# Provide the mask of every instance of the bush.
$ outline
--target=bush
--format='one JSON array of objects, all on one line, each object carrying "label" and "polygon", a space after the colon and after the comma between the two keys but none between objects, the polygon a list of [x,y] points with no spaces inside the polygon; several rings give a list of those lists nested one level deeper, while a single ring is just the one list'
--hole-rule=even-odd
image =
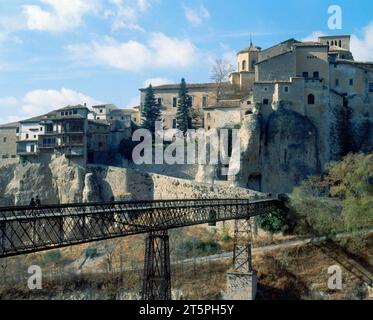
[{"label": "bush", "polygon": [[87,258],[91,258],[91,259],[97,256],[97,249],[95,248],[87,248],[85,251],[85,257]]},{"label": "bush", "polygon": [[182,240],[181,242],[177,244],[176,248],[175,253],[178,259],[186,259],[195,257],[200,256],[204,256],[213,255],[221,252],[221,249],[219,245],[216,241],[210,240],[202,240],[196,237],[191,238],[186,240]]},{"label": "bush", "polygon": [[[370,183],[373,170],[373,154],[366,155],[362,154],[349,154],[340,162],[331,164],[323,179],[311,178],[304,182],[300,187],[295,189],[292,194],[292,208],[298,218],[298,230],[318,235],[333,236],[338,233],[347,231],[351,233],[351,237],[350,242],[354,242],[354,247],[364,246],[364,236],[360,231],[373,227],[373,185]],[[322,192],[318,192],[321,186]]]},{"label": "bush", "polygon": [[49,263],[57,263],[61,262],[62,258],[63,258],[62,254],[60,250],[54,250],[50,251],[47,251],[44,255],[44,263],[48,264]]},{"label": "bush", "polygon": [[262,229],[271,233],[272,234],[274,234],[281,231],[285,231],[288,227],[286,216],[285,212],[279,209],[275,209],[275,210],[267,214],[258,216],[256,218],[256,222],[258,226]]}]

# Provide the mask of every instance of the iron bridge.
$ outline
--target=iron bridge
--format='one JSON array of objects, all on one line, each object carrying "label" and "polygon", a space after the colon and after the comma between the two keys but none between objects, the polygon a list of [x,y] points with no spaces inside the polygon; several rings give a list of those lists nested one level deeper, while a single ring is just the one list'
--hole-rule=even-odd
[{"label": "iron bridge", "polygon": [[[138,234],[148,234],[146,241],[143,299],[171,299],[169,251],[167,230],[183,227],[209,223],[213,224],[220,221],[239,220],[250,221],[251,217],[271,212],[275,209],[283,207],[283,202],[275,197],[257,200],[241,199],[166,200],[118,202],[52,205],[37,207],[0,207],[0,258],[14,256],[91,242],[128,236]],[[251,271],[251,257],[249,253],[252,244],[250,243],[241,247],[235,242],[235,259],[239,262],[239,257],[245,253],[245,271]]]}]

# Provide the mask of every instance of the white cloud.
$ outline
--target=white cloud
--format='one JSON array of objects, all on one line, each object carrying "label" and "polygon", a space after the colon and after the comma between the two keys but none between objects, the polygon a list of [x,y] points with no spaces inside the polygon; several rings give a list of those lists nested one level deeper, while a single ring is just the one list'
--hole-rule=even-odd
[{"label": "white cloud", "polygon": [[22,108],[22,112],[29,116],[33,116],[42,114],[58,108],[70,105],[82,104],[86,103],[89,107],[96,104],[101,104],[102,102],[79,92],[69,89],[63,88],[60,90],[34,90],[27,93],[22,100],[23,103]]},{"label": "white cloud", "polygon": [[373,59],[373,22],[370,23],[370,24],[366,26],[363,30],[363,35],[360,39],[357,35],[352,35],[351,40],[351,50],[355,59],[355,60],[362,61],[372,61]]},{"label": "white cloud", "polygon": [[0,106],[1,112],[0,123],[4,123],[16,121],[34,116],[41,115],[56,109],[70,105],[74,105],[87,103],[87,107],[94,105],[104,103],[84,94],[70,89],[63,88],[59,90],[36,90],[30,91],[20,98],[12,97],[0,97]]},{"label": "white cloud", "polygon": [[160,78],[152,78],[145,80],[143,85],[144,87],[148,87],[150,84],[154,87],[155,86],[159,86],[161,85],[174,83],[174,82],[166,78],[162,78],[158,77]]},{"label": "white cloud", "polygon": [[74,0],[41,0],[39,1],[48,8],[44,9],[39,5],[24,5],[21,9],[26,20],[26,24],[28,29],[32,30],[57,32],[69,30],[79,27],[82,24],[83,16],[88,13],[97,10],[96,1]]},{"label": "white cloud", "polygon": [[169,37],[161,33],[152,33],[147,43],[141,43],[137,41],[119,42],[111,38],[107,38],[103,43],[93,42],[86,44],[79,44],[67,46],[66,48],[73,58],[81,62],[96,65],[104,65],[128,71],[140,71],[144,69],[161,68],[173,68],[186,67],[192,65],[197,59],[197,50],[193,43],[187,39],[181,39]]},{"label": "white cloud", "polygon": [[309,35],[301,39],[302,42],[309,42],[316,41],[314,42],[318,41],[318,38],[322,36],[323,36],[327,35],[321,31],[315,31],[313,32]]},{"label": "white cloud", "polygon": [[151,6],[150,1],[148,0],[110,0],[111,8],[107,9],[104,13],[104,18],[112,18],[112,30],[117,30],[125,28],[132,30],[144,31],[144,29],[140,26],[138,21],[142,14],[148,10]]},{"label": "white cloud", "polygon": [[208,10],[201,4],[199,7],[193,8],[185,6],[184,7],[184,11],[186,19],[194,26],[200,26],[205,20],[210,18],[210,14]]}]

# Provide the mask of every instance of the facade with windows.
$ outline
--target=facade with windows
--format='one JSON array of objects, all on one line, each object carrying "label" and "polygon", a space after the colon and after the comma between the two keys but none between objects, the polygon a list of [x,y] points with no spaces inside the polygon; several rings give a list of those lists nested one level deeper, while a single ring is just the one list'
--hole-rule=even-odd
[{"label": "facade with windows", "polygon": [[[216,98],[217,94],[217,87],[215,83],[201,83],[199,84],[187,84],[188,92],[192,99],[192,110],[194,121],[194,127],[203,127],[203,109],[209,106],[216,104],[217,100]],[[176,84],[172,84],[168,85],[154,86],[153,89],[158,103],[162,108],[162,119],[165,129],[175,128],[176,124],[176,115],[178,104],[178,97],[180,86]],[[141,103],[140,110],[145,101],[146,88],[140,89],[141,99],[140,97]]]},{"label": "facade with windows", "polygon": [[17,143],[19,135],[19,123],[15,122],[16,123],[11,123],[4,125],[0,125],[0,160],[5,159],[9,159],[18,157],[17,156]]}]

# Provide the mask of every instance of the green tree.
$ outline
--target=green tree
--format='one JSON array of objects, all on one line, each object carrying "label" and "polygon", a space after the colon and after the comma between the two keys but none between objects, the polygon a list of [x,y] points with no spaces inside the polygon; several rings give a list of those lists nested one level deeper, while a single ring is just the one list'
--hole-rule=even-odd
[{"label": "green tree", "polygon": [[276,209],[271,212],[267,214],[258,216],[256,217],[256,221],[259,227],[264,230],[269,232],[272,234],[285,230],[287,223],[286,216],[285,212],[279,209]]},{"label": "green tree", "polygon": [[191,114],[192,100],[188,93],[187,87],[186,84],[184,77],[181,81],[178,100],[178,106],[176,116],[176,120],[178,128],[181,132],[182,131],[184,135],[187,132],[188,128],[191,128],[191,121],[192,123]]},{"label": "green tree", "polygon": [[161,106],[157,101],[155,97],[153,88],[151,84],[150,84],[148,88],[146,90],[145,101],[142,110],[141,114],[143,119],[142,128],[149,130],[154,136],[155,130],[155,122],[161,120]]},{"label": "green tree", "polygon": [[310,233],[315,235],[334,236],[338,233],[345,232],[350,232],[349,243],[358,248],[364,245],[366,237],[363,231],[373,227],[373,154],[366,155],[362,154],[349,154],[340,162],[332,163],[322,180],[315,178],[310,178],[304,182],[300,187],[294,189],[291,198],[292,210],[297,216],[298,231],[301,233]]}]

